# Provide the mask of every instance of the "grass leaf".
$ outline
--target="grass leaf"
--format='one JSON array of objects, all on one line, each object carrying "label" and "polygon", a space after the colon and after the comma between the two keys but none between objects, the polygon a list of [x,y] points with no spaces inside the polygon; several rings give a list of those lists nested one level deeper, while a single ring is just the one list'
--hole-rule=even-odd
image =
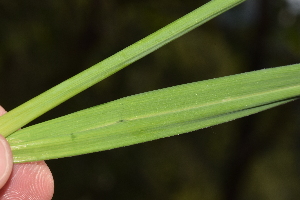
[{"label": "grass leaf", "polygon": [[204,23],[220,14],[246,0],[213,0],[199,8],[179,19],[161,29],[110,57],[73,77],[54,87],[42,94],[16,108],[0,118],[0,133],[5,137],[9,135],[20,128],[51,109],[102,80],[141,58],[161,47],[171,41],[179,37]]},{"label": "grass leaf", "polygon": [[124,98],[68,115],[23,129],[16,132],[7,138],[12,148],[15,162],[22,162],[51,159],[77,155],[121,147],[188,132],[221,123],[252,114],[293,100],[300,96],[300,64],[280,67],[252,72],[177,86],[149,92]]}]

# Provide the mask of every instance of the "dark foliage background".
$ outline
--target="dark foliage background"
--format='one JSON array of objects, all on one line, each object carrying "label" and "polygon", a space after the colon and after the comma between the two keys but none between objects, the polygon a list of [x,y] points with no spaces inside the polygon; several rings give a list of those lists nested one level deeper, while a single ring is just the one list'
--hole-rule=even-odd
[{"label": "dark foliage background", "polygon": [[[190,133],[146,143],[82,156],[47,161],[54,175],[56,187],[54,199],[91,200],[101,199],[188,200],[208,199],[231,200],[266,199],[283,200],[300,198],[300,111],[299,100],[295,102],[235,121]],[[2,0],[0,4],[0,102],[8,111],[57,84],[126,47],[207,2],[208,0],[193,1],[163,0],[126,1],[116,0],[82,0],[40,1]],[[170,86],[271,67],[300,63],[300,31],[299,4],[290,0],[248,0],[248,1],[160,49],[73,98],[36,120],[33,124],[126,96]]]}]

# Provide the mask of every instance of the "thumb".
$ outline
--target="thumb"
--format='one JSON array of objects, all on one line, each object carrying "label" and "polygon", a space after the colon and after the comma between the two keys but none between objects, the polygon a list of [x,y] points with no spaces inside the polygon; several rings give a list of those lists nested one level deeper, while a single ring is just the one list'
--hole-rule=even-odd
[{"label": "thumb", "polygon": [[0,188],[2,188],[4,186],[8,179],[11,173],[13,164],[12,152],[11,151],[10,146],[6,140],[1,134],[0,136]]}]

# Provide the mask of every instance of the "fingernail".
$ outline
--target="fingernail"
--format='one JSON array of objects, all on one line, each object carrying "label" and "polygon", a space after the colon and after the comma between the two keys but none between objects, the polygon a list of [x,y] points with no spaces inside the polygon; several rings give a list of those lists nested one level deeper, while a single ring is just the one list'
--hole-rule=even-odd
[{"label": "fingernail", "polygon": [[11,173],[13,164],[13,160],[11,151],[9,143],[6,140],[1,134],[0,137],[0,189],[5,184],[9,177]]}]

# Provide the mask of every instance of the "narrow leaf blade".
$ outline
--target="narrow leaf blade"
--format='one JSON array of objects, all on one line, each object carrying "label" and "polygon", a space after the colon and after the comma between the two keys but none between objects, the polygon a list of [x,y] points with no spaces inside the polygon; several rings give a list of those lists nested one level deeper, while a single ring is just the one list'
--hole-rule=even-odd
[{"label": "narrow leaf blade", "polygon": [[5,137],[12,133],[41,115],[65,101],[88,88],[102,80],[152,52],[173,40],[192,30],[211,19],[246,0],[213,0],[199,8],[172,23],[143,39],[128,47],[112,56],[97,64],[75,76],[54,87],[42,94],[21,105],[0,118],[0,133]]},{"label": "narrow leaf blade", "polygon": [[286,103],[300,97],[300,64],[274,68],[193,83],[163,89],[132,96],[124,98],[55,119],[20,130],[7,138],[13,151],[14,157],[14,162],[24,162],[57,158],[77,155],[110,149],[153,140],[192,131],[221,123],[252,114]]}]

